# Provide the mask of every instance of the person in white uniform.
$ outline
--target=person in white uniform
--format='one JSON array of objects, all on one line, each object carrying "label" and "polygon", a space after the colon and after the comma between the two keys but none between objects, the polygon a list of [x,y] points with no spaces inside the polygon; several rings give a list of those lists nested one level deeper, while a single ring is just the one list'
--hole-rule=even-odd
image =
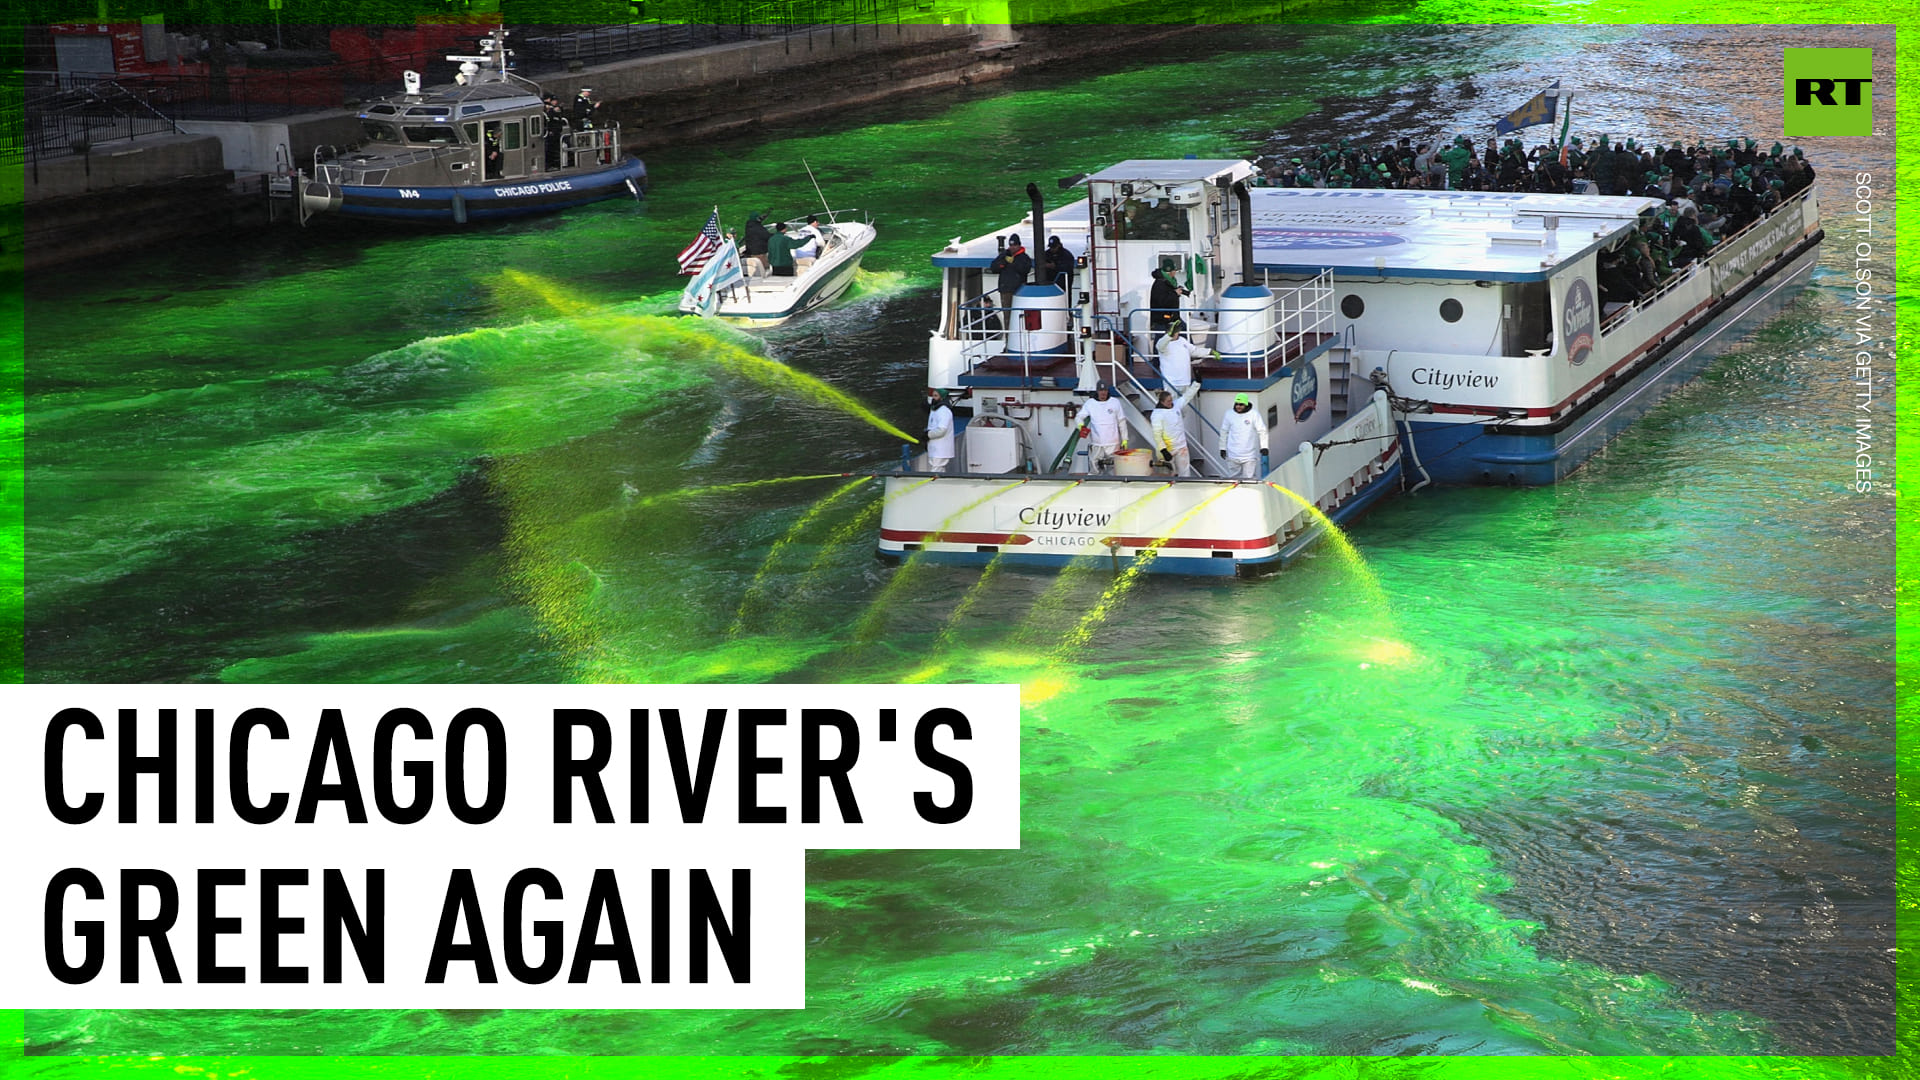
[{"label": "person in white uniform", "polygon": [[926,442],[929,470],[935,473],[945,473],[955,456],[954,418],[942,391],[937,388],[927,388],[928,402],[930,410],[926,422]]},{"label": "person in white uniform", "polygon": [[1080,427],[1080,437],[1089,444],[1090,467],[1095,471],[1102,471],[1111,466],[1112,459],[1118,451],[1126,446],[1126,424],[1121,404],[1113,395],[1110,385],[1103,381],[1098,384],[1094,397],[1087,399],[1076,416],[1075,423]]},{"label": "person in white uniform", "polygon": [[1174,321],[1158,346],[1158,359],[1160,371],[1165,385],[1177,395],[1183,393],[1193,380],[1192,365],[1195,356],[1212,356],[1212,350],[1194,345],[1184,332],[1183,322]]},{"label": "person in white uniform", "polygon": [[1154,441],[1162,459],[1171,465],[1176,477],[1194,476],[1186,434],[1184,406],[1195,391],[1190,388],[1184,398],[1177,399],[1171,390],[1162,390],[1156,408],[1150,417]]},{"label": "person in white uniform", "polygon": [[1231,411],[1224,416],[1220,428],[1222,455],[1228,460],[1231,471],[1240,478],[1257,478],[1260,458],[1267,433],[1254,411],[1251,397],[1243,393],[1236,395]]}]

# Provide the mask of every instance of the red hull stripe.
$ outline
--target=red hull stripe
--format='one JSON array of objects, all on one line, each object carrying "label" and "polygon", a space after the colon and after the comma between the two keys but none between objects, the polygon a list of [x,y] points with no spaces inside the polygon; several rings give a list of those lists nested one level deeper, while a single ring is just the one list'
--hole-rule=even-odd
[{"label": "red hull stripe", "polygon": [[[906,543],[940,542],[966,544],[1023,545],[1032,543],[1032,537],[1021,534],[953,533],[940,534],[935,532],[891,529],[880,530],[881,539]],[[1177,537],[1158,543],[1161,548],[1187,548],[1225,550],[1248,550],[1274,546],[1280,537],[1278,532],[1263,538],[1240,540],[1223,540]],[[1148,537],[1114,537],[1120,547],[1145,548],[1158,542],[1158,538]]]}]

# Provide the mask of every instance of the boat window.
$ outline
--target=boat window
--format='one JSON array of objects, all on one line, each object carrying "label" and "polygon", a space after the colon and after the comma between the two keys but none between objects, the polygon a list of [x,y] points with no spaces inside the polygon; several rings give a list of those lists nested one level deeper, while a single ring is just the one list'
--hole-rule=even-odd
[{"label": "boat window", "polygon": [[530,137],[535,138],[541,138],[544,134],[544,117],[536,116],[528,119]]},{"label": "boat window", "polygon": [[364,136],[369,142],[380,143],[399,143],[399,135],[392,124],[382,122],[362,120],[362,131]]},{"label": "boat window", "polygon": [[999,303],[998,294],[992,291],[981,268],[975,267],[949,268],[950,337],[963,340],[975,340],[998,332],[1000,317],[992,311]]},{"label": "boat window", "polygon": [[467,143],[477,145],[480,141],[480,129],[479,124],[470,122],[463,125],[466,136]]},{"label": "boat window", "polygon": [[1356,294],[1348,294],[1341,299],[1340,308],[1343,315],[1349,319],[1358,319],[1364,312],[1365,304],[1362,298]]},{"label": "boat window", "polygon": [[515,150],[522,148],[522,125],[518,122],[511,122],[503,125],[502,148],[506,150]]},{"label": "boat window", "polygon": [[1441,302],[1439,309],[1440,316],[1446,323],[1454,323],[1459,321],[1463,314],[1463,308],[1458,300],[1450,297]]},{"label": "boat window", "polygon": [[1111,240],[1186,240],[1190,238],[1189,223],[1186,208],[1172,205],[1169,200],[1158,200],[1157,205],[1135,199],[1127,199],[1105,227],[1105,238]]},{"label": "boat window", "polygon": [[395,106],[388,104],[380,104],[371,107],[368,111],[375,114],[388,115],[394,114],[398,111]]},{"label": "boat window", "polygon": [[409,144],[452,145],[459,143],[458,133],[451,127],[441,126],[408,126],[403,129],[406,140]]},{"label": "boat window", "polygon": [[444,118],[449,114],[449,110],[443,106],[438,107],[416,106],[408,109],[405,115],[412,117]]},{"label": "boat window", "polygon": [[461,110],[461,115],[464,116],[485,112],[487,107],[484,105],[464,105]]},{"label": "boat window", "polygon": [[1547,281],[1506,283],[1502,288],[1503,318],[1503,355],[1522,356],[1532,351],[1549,350],[1553,347],[1550,302]]}]

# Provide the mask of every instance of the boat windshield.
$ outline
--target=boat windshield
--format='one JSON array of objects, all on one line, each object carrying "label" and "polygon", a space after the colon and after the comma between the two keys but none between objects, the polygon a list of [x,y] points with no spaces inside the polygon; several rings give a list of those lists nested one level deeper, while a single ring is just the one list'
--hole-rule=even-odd
[{"label": "boat windshield", "polygon": [[406,143],[417,145],[451,145],[458,144],[460,140],[454,128],[445,126],[408,126],[403,129]]},{"label": "boat windshield", "polygon": [[1126,199],[1120,212],[1104,229],[1106,240],[1185,240],[1190,238],[1188,214],[1185,208],[1158,200],[1151,203],[1134,199]]},{"label": "boat windshield", "polygon": [[399,134],[391,124],[382,122],[363,120],[362,127],[365,138],[370,142],[377,143],[398,143],[400,139]]}]

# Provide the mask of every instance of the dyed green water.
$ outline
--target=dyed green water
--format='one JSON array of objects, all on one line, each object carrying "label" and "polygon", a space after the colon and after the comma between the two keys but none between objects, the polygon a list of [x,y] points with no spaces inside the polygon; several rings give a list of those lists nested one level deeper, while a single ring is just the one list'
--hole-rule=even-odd
[{"label": "dyed green water", "polygon": [[[807,159],[836,201],[870,209],[883,230],[852,300],[773,334],[766,351],[915,430],[934,248],[1018,217],[1023,186],[1134,155],[1239,155],[1267,142],[1475,129],[1553,72],[1595,72],[1578,128],[1653,136],[1760,130],[1768,87],[1728,87],[1713,71],[1778,48],[1779,36],[1686,29],[1225,32],[1162,47],[1137,70],[1053,78],[650,159],[658,184],[645,207],[608,203],[545,221],[449,236],[284,238],[261,250],[161,258],[37,285],[29,299],[28,671],[33,680],[444,681],[1019,681],[1025,689],[1022,850],[990,853],[817,853],[809,863],[809,1008],[759,1013],[334,1012],[329,1014],[29,1012],[32,1047],[54,1053],[1239,1054],[1884,1053],[1892,1049],[1892,573],[1890,492],[1853,493],[1844,246],[1791,308],[1558,489],[1430,491],[1386,503],[1353,531],[1385,602],[1332,553],[1264,582],[1116,581],[1098,565],[1059,575],[882,567],[871,558],[873,490],[846,494],[794,529],[841,480],[729,486],[888,465],[898,445],[865,421],[725,363],[744,336],[667,319],[674,254],[720,196],[727,216],[808,210]],[[1824,180],[1891,165],[1889,140],[1812,141]],[[1800,44],[1881,43],[1860,31],[1833,31]]]}]

